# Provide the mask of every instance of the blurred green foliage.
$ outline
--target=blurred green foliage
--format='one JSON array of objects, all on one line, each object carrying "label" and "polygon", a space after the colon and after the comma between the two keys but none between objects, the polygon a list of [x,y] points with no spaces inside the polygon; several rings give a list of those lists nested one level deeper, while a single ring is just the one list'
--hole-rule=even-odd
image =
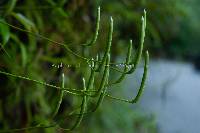
[{"label": "blurred green foliage", "polygon": [[[200,2],[197,0],[128,0],[71,0],[3,0],[0,3],[0,19],[13,25],[26,29],[35,33],[39,33],[59,42],[66,42],[75,51],[90,56],[103,48],[107,34],[108,24],[107,22],[108,16],[112,15],[114,19],[114,25],[113,46],[112,53],[116,58],[121,55],[125,56],[123,51],[128,47],[128,40],[132,38],[134,47],[138,48],[141,25],[140,24],[141,15],[144,9],[148,10],[147,21],[147,33],[145,44],[154,56],[182,58],[188,57],[199,56],[200,50],[199,40],[200,30],[199,22],[200,18],[198,14],[200,9],[198,6]],[[62,71],[67,75],[66,80],[68,87],[77,88],[81,87],[81,82],[80,75],[87,73],[85,68],[78,69],[74,67],[70,68],[58,69],[50,65],[57,64],[61,62],[65,64],[77,64],[77,62],[83,63],[60,47],[50,43],[35,36],[18,31],[0,23],[1,60],[0,65],[1,69],[20,75],[26,75],[35,79],[59,85],[60,80],[59,76]],[[41,85],[31,83],[26,81],[22,81],[18,79],[0,76],[0,128],[9,129],[7,128],[25,127],[29,126],[39,121],[48,124],[46,117],[51,111],[56,99],[52,98],[56,92]],[[156,125],[154,117],[149,117],[139,111],[130,109],[126,105],[118,103],[115,104],[105,100],[104,105],[93,117],[87,117],[78,132],[105,132],[109,131],[120,132],[156,132]],[[96,9],[100,5],[102,8],[102,20],[100,26],[100,36],[97,40],[97,47],[88,55],[88,52],[83,53],[83,48],[78,45],[87,42],[86,38],[90,38],[94,30]],[[72,104],[80,101],[70,96],[65,96],[59,114],[63,115],[73,110]],[[44,132],[56,132],[52,129],[44,129]]]},{"label": "blurred green foliage", "polygon": [[137,41],[139,25],[139,23],[134,23],[139,21],[140,17],[139,18],[139,13],[145,8],[149,13],[147,17],[147,34],[146,43],[145,43],[152,52],[156,57],[158,56],[170,58],[174,58],[189,59],[185,57],[190,57],[199,56],[200,50],[198,43],[200,41],[199,36],[200,27],[198,23],[200,19],[199,15],[199,4],[200,4],[198,0],[175,0],[177,1],[171,0],[138,0],[140,1],[132,0],[121,0],[117,1],[113,0],[108,1],[104,1],[98,0],[104,7],[106,11],[113,14],[117,19],[116,28],[118,32],[118,36],[116,38],[124,39],[131,38],[136,39],[133,41]]}]

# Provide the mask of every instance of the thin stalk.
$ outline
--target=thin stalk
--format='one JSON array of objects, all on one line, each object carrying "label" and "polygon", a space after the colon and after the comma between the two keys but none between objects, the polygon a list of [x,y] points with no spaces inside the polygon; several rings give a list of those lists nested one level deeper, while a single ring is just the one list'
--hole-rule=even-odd
[{"label": "thin stalk", "polygon": [[[71,129],[72,130],[78,127],[80,124],[83,118],[84,114],[86,110],[87,102],[87,96],[85,95],[84,94],[81,106],[80,114],[77,119],[74,125]],[[85,79],[83,77],[83,86],[85,92],[86,90]]]},{"label": "thin stalk", "polygon": [[85,44],[82,45],[85,46],[91,46],[95,44],[98,37],[99,32],[100,18],[100,7],[98,7],[97,13],[96,17],[97,15],[96,19],[95,32],[95,33],[92,38],[92,39],[89,43]]},{"label": "thin stalk", "polygon": [[[81,94],[75,93],[75,92],[86,92],[82,90],[68,88],[64,88],[57,86],[55,86],[51,84],[49,84],[45,82],[40,81],[26,77],[13,74],[2,71],[0,71],[0,74],[3,74],[4,75],[13,77],[22,79],[34,82],[39,84],[53,88],[55,88],[59,90],[63,90],[67,93],[74,95],[81,96],[84,94],[82,93]],[[95,90],[91,90],[91,92],[97,92]],[[70,92],[72,91],[76,91],[74,92]]]},{"label": "thin stalk", "polygon": [[[55,110],[53,114],[53,118],[56,116],[59,110],[60,106],[61,105],[64,92],[64,90],[59,90],[58,94],[59,92],[58,99],[57,106],[56,104]],[[64,89],[64,83],[65,85],[64,78],[64,72],[62,75],[62,83],[61,87],[62,85],[62,89]]]},{"label": "thin stalk", "polygon": [[138,65],[142,55],[143,48],[145,36],[146,22],[146,12],[144,9],[144,17],[142,17],[141,22],[142,20],[142,24],[141,35],[139,49],[138,47],[137,53],[134,60],[131,62],[132,66],[132,68],[126,73],[130,74],[134,72],[135,72],[136,69]]},{"label": "thin stalk", "polygon": [[[94,84],[95,71],[97,64],[97,62],[94,62],[92,58],[91,69],[90,75],[89,79],[86,90],[91,90],[93,88]],[[95,60],[97,61],[98,59],[98,55],[97,55]]]},{"label": "thin stalk", "polygon": [[[99,107],[103,101],[103,100],[106,95],[107,87],[105,87],[101,93],[98,100],[96,105],[95,108],[93,108],[92,112],[95,112]],[[108,69],[107,76],[108,74],[106,81],[108,85],[109,75],[109,71]],[[111,57],[107,57],[109,58]],[[108,59],[108,60],[109,60],[110,59]]]},{"label": "thin stalk", "polygon": [[130,40],[130,43],[128,49],[126,60],[124,64],[126,64],[124,68],[124,70],[120,77],[113,83],[112,84],[120,83],[125,77],[129,68],[128,65],[129,64],[131,59],[132,45],[132,40]]},{"label": "thin stalk", "polygon": [[93,97],[95,97],[101,94],[99,93],[102,93],[103,89],[104,89],[109,76],[109,65],[110,59],[110,55],[108,52],[106,59],[106,63],[103,75],[100,85],[97,91],[94,95],[90,95]]},{"label": "thin stalk", "polygon": [[112,43],[112,39],[113,29],[113,20],[111,16],[110,18],[109,32],[108,37],[107,44],[105,52],[102,60],[97,70],[98,71],[102,70],[103,67],[106,61],[106,58],[107,56],[110,52],[111,47]]}]

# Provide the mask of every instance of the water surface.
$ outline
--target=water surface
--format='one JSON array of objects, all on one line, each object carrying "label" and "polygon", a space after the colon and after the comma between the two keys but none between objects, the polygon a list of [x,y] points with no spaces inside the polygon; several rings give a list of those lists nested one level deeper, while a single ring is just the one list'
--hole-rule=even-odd
[{"label": "water surface", "polygon": [[[195,70],[192,64],[188,63],[177,62],[162,60],[155,60],[150,62],[150,73],[147,85],[143,95],[140,100],[139,104],[145,112],[154,113],[156,117],[158,123],[159,133],[196,133],[200,132],[200,73]],[[141,67],[137,73],[126,80],[128,87],[127,95],[130,95],[130,89],[132,92],[134,87],[135,89],[138,84],[132,81],[138,81],[142,78],[138,75],[142,75],[142,69]]]}]

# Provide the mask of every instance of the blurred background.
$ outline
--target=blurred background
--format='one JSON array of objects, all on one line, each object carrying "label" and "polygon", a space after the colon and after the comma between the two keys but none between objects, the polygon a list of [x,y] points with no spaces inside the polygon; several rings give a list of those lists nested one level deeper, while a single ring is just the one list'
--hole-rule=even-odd
[{"label": "blurred background", "polygon": [[[150,54],[149,76],[145,91],[142,97],[138,103],[133,105],[128,104],[106,98],[97,112],[85,116],[80,126],[75,132],[84,132],[95,133],[110,132],[119,133],[123,132],[128,133],[197,133],[200,129],[200,110],[199,106],[200,98],[200,24],[200,1],[196,0],[94,0],[7,0],[0,0],[0,20],[35,33],[39,33],[49,38],[58,42],[64,42],[69,45],[72,49],[78,53],[83,53],[83,49],[80,45],[89,40],[94,32],[96,13],[98,6],[101,6],[101,17],[99,38],[93,49],[86,49],[85,54],[88,56],[92,56],[99,51],[103,52],[106,41],[106,37],[108,33],[109,17],[112,16],[114,20],[114,27],[112,53],[112,62],[124,59],[128,45],[129,40],[133,39],[133,48],[137,49],[140,39],[141,17],[145,8],[147,12],[147,25],[145,42],[144,47],[149,50]],[[34,79],[57,85],[61,82],[60,76],[63,71],[66,76],[66,87],[80,88],[82,76],[87,75],[89,71],[86,69],[85,64],[59,46],[55,45],[40,38],[17,30],[7,25],[0,23],[0,41],[1,45],[0,64],[0,70],[20,75],[25,75]],[[44,86],[0,74],[0,129],[10,129],[14,128],[27,127],[39,122],[48,123],[48,117],[51,112],[56,99],[54,90]],[[129,98],[136,94],[141,79],[143,64],[141,63],[135,74],[127,76],[125,80],[121,83],[112,87],[112,93],[117,96]],[[76,97],[65,94],[59,113],[60,118],[75,108],[74,105],[78,106],[80,100]],[[56,132],[62,132],[55,129],[54,128],[29,131],[32,132],[43,132],[47,133]],[[63,67],[61,68],[53,67],[61,63],[66,64],[72,64],[72,67]],[[70,118],[63,126],[67,128],[74,120]],[[79,62],[83,65],[79,68],[74,67]],[[118,75],[114,73],[110,77],[114,79]]]}]

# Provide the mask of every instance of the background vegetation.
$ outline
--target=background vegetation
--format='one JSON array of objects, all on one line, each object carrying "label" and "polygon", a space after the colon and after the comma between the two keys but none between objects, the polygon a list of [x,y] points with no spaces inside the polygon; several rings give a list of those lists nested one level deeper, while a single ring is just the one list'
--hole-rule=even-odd
[{"label": "background vegetation", "polygon": [[[85,43],[90,38],[94,31],[96,14],[96,10],[100,4],[102,8],[100,30],[99,37],[97,41],[96,48],[92,50],[91,54],[103,50],[109,26],[108,19],[110,15],[114,17],[114,29],[112,55],[114,56],[113,61],[124,55],[124,51],[128,45],[128,40],[132,38],[134,48],[137,48],[139,43],[141,25],[140,21],[144,9],[148,11],[147,20],[147,30],[145,42],[145,49],[149,49],[152,56],[177,59],[185,59],[192,60],[198,57],[200,52],[200,46],[198,45],[200,28],[198,23],[200,19],[198,15],[198,0],[193,0],[189,1],[185,0],[137,0],[95,0],[36,0],[0,0],[0,12],[1,20],[30,31],[41,34],[58,42],[64,42],[69,45],[72,49],[87,56],[88,52],[83,53],[83,47],[79,45]],[[19,75],[26,75],[35,79],[55,84],[59,86],[61,73],[64,72],[66,76],[66,83],[68,87],[78,88],[82,85],[80,76],[87,73],[85,67],[78,68],[74,67],[69,67],[57,68],[51,65],[59,63],[76,65],[79,63],[84,66],[86,65],[61,47],[44,40],[36,36],[24,33],[5,25],[0,24],[1,53],[0,58],[1,60],[0,65],[1,69]],[[27,127],[33,125],[38,121],[48,123],[46,116],[51,112],[56,100],[54,96],[56,92],[41,85],[1,75],[0,78],[0,129],[6,129],[20,127]],[[154,116],[148,116],[144,114],[139,110],[130,108],[127,104],[111,101],[106,99],[100,109],[95,113],[86,116],[81,126],[77,131],[80,132],[124,132],[156,132],[156,122]],[[59,111],[60,117],[74,109],[73,105],[79,103],[79,99],[66,95]],[[55,132],[53,128],[49,129],[41,129],[45,132]],[[122,84],[119,90],[124,89]],[[72,120],[69,118],[69,125]]]}]

